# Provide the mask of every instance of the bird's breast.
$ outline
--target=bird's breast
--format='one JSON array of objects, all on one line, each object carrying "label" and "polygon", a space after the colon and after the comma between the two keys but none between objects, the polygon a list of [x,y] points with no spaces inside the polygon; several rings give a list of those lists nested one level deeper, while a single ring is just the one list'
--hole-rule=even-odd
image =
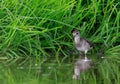
[{"label": "bird's breast", "polygon": [[74,43],[76,44],[80,43],[80,37],[78,36],[77,35],[74,39]]}]

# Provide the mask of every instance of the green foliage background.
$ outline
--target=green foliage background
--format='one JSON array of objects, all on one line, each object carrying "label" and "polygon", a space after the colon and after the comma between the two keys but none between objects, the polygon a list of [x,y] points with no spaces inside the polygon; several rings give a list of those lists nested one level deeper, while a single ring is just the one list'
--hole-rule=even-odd
[{"label": "green foliage background", "polygon": [[[12,64],[14,63],[21,64],[21,61],[24,65],[26,62],[26,60],[18,61],[19,58],[26,58],[31,57],[35,58],[35,62],[39,62],[40,64],[44,64],[43,59],[54,58],[57,62],[56,66],[60,69],[58,70],[54,68],[50,71],[54,73],[53,79],[49,79],[49,77],[45,78],[45,81],[39,78],[41,76],[34,76],[31,83],[37,84],[45,82],[47,83],[51,82],[56,83],[62,83],[66,80],[65,84],[67,83],[94,84],[120,84],[120,65],[119,67],[120,60],[119,55],[120,57],[120,44],[119,46],[120,40],[120,4],[119,0],[1,0],[0,3],[0,59],[2,64],[8,63]],[[75,81],[71,80],[73,72],[72,71],[72,62],[68,61],[63,65],[66,66],[69,62],[69,69],[71,70],[66,71],[67,75],[65,77],[61,70],[61,66],[67,59],[74,60],[75,55],[76,51],[73,45],[73,40],[71,32],[73,28],[75,28],[81,31],[81,36],[88,39],[95,44],[92,55],[92,59],[96,62],[98,62],[97,66],[92,70],[81,77],[80,81]],[[24,79],[18,80],[19,78],[20,73],[18,74],[12,74],[13,71],[7,70],[6,71],[6,67],[1,65],[0,69],[4,71],[3,69],[5,69],[3,76],[0,76],[0,80],[8,80],[2,84],[16,84],[18,81],[23,84]],[[27,73],[27,77],[31,79],[32,74]],[[26,74],[24,71],[21,77],[26,78]],[[107,59],[100,59],[100,56],[103,56]],[[28,65],[32,65],[32,63],[28,61]],[[56,62],[51,62],[52,64],[56,64]],[[68,79],[64,78],[68,76]],[[18,73],[17,69],[15,72]],[[64,66],[63,70],[66,68]],[[31,82],[29,80],[27,83]],[[48,69],[48,73],[50,72]],[[41,80],[42,82],[38,81]]]}]

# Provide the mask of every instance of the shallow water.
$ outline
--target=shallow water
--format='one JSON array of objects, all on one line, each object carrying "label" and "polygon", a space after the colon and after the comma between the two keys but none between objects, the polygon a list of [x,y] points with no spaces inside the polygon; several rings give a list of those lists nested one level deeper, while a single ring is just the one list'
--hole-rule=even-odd
[{"label": "shallow water", "polygon": [[1,69],[0,74],[1,74],[0,77],[0,83],[3,84],[41,84],[45,83],[43,84],[48,84],[53,83],[51,84],[62,83],[69,83],[72,78],[73,70],[73,64],[71,63],[64,63],[58,64],[56,60],[55,59],[47,60],[43,58],[39,60],[37,60],[34,58],[29,58],[25,59],[21,58],[23,59],[17,59],[17,62],[12,63],[10,62],[4,62],[4,61],[0,63],[0,71]]},{"label": "shallow water", "polygon": [[[80,73],[80,78],[77,80],[75,80],[72,78],[74,73],[74,66],[78,59],[74,58],[74,59],[70,57],[63,61],[62,62],[60,58],[59,61],[60,59],[59,63],[55,58],[41,58],[37,59],[33,57],[29,58],[19,58],[10,60],[8,59],[0,59],[0,84],[101,84],[101,83],[105,84],[107,83],[112,84],[113,82],[116,84],[118,83],[119,84],[119,81],[118,81],[120,77],[119,75],[116,76],[116,73],[113,73],[110,71],[115,70],[116,70],[117,73],[119,73],[119,68],[113,69],[115,68],[111,68],[112,66],[115,67],[119,67],[117,63],[112,62],[112,60],[102,59],[101,63],[98,63],[98,64],[94,66],[82,73]],[[92,59],[92,63],[93,62],[97,63],[99,59]],[[82,65],[86,65],[86,61],[85,63],[82,63]],[[117,77],[117,81],[114,77],[115,76]],[[107,76],[110,79],[106,79]],[[115,82],[113,81],[114,79],[115,81]],[[94,61],[95,60],[97,61]],[[80,63],[81,65],[81,62]],[[108,69],[109,68],[111,69]]]}]

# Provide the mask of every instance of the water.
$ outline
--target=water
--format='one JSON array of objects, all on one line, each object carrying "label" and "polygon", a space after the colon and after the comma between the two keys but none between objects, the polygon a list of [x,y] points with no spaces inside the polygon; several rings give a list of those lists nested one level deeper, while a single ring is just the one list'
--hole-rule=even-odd
[{"label": "water", "polygon": [[44,84],[42,83],[47,84],[53,83],[51,84],[56,84],[61,82],[62,83],[69,83],[72,78],[73,70],[73,63],[66,63],[58,64],[56,60],[54,59],[53,58],[48,60],[43,58],[44,59],[37,60],[37,62],[35,58],[29,58],[23,59],[23,58],[21,59],[17,59],[17,61],[13,63],[9,62],[2,61],[0,64],[0,71],[1,69],[0,74],[1,74],[0,77],[0,83],[3,84]]},{"label": "water", "polygon": [[[0,84],[99,84],[104,83],[101,81],[104,81],[106,83],[114,82],[114,84],[120,84],[118,83],[119,75],[119,68],[115,68],[116,67],[118,67],[118,64],[114,63],[114,61],[107,59],[102,59],[100,63],[99,63],[95,66],[91,66],[91,63],[95,62],[93,61],[95,60],[98,62],[100,62],[96,59],[93,59],[91,55],[91,59],[88,59],[88,61],[84,61],[83,59],[75,57],[76,58],[71,57],[65,58],[67,59],[61,62],[61,59],[59,59],[60,61],[59,62],[55,59],[57,58],[41,58],[37,59],[33,57],[29,58],[18,58],[10,60],[8,59],[0,59]],[[80,72],[79,71],[79,76],[77,80],[73,79],[74,71],[76,64],[79,68]],[[113,81],[115,76],[117,77],[117,80]],[[116,70],[113,74],[112,70],[113,71]],[[108,77],[110,79],[105,79]],[[115,67],[114,68],[110,68],[113,67]],[[106,74],[108,75],[103,75]],[[89,55],[88,57],[90,57]],[[82,73],[81,71],[82,69]]]},{"label": "water", "polygon": [[85,71],[89,69],[90,67],[91,69],[92,60],[90,59],[83,59],[85,58],[81,59],[80,58],[76,60],[78,61],[75,62],[74,68],[74,72],[73,79],[80,79],[80,74]]}]

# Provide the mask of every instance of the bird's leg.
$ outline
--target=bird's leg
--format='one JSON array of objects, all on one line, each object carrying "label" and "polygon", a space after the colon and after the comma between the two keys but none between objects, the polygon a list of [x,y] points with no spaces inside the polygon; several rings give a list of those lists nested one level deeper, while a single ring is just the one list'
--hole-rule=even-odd
[{"label": "bird's leg", "polygon": [[87,56],[86,55],[87,51],[85,51],[85,60],[87,60]]}]

